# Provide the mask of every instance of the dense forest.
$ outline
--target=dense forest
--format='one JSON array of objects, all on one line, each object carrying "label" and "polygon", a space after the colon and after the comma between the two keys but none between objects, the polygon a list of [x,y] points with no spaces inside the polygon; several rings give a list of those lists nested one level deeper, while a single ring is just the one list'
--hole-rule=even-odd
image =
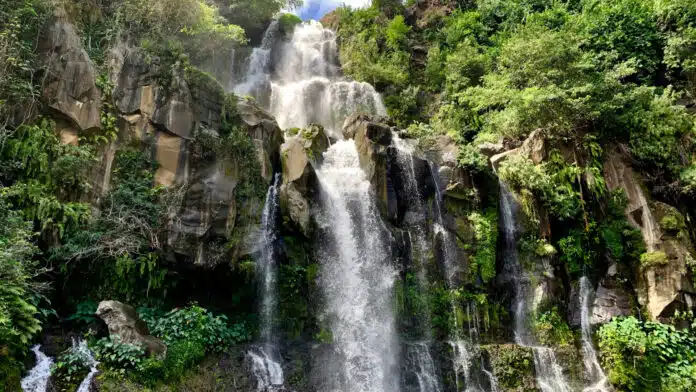
[{"label": "dense forest", "polygon": [[529,392],[696,392],[696,2],[689,0],[375,0],[364,8],[337,7],[317,24],[283,12],[301,5],[300,0],[4,0],[0,6],[0,391],[154,391]]}]

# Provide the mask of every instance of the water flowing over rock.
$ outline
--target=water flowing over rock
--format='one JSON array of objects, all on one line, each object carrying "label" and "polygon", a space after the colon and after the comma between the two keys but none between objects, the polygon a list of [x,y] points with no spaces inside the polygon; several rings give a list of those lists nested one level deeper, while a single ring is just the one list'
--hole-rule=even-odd
[{"label": "water flowing over rock", "polygon": [[73,340],[73,350],[83,359],[83,363],[90,367],[90,371],[80,384],[75,392],[90,392],[91,390],[94,379],[99,372],[97,367],[99,363],[94,357],[85,340],[81,339],[78,341]]},{"label": "water flowing over rock", "polygon": [[261,230],[259,241],[259,254],[256,259],[256,277],[260,284],[260,337],[261,341],[258,347],[253,348],[247,353],[251,368],[251,375],[255,378],[257,392],[269,392],[280,389],[284,382],[282,367],[280,363],[280,356],[276,347],[277,343],[277,338],[274,324],[277,311],[278,296],[277,291],[277,259],[275,249],[275,242],[277,238],[277,225],[279,208],[278,195],[280,184],[280,174],[276,174],[273,185],[268,189],[262,215]]},{"label": "water flowing over rock", "polygon": [[140,345],[145,348],[149,355],[164,355],[167,347],[162,341],[150,335],[146,324],[141,320],[132,306],[116,301],[103,301],[99,303],[96,315],[102,319],[107,324],[111,337],[119,339],[122,343]]},{"label": "water flowing over rock", "polygon": [[24,392],[46,392],[48,387],[49,379],[51,375],[51,368],[54,362],[53,358],[49,357],[41,351],[41,345],[36,345],[30,350],[35,354],[36,360],[36,364],[21,381],[21,387]]},{"label": "water flowing over rock", "polygon": [[516,343],[533,349],[536,376],[538,385],[542,392],[570,392],[571,390],[563,374],[563,370],[558,363],[553,349],[537,345],[533,334],[529,329],[528,315],[532,312],[533,307],[530,306],[530,298],[531,291],[529,274],[520,266],[517,244],[518,229],[516,219],[517,202],[507,186],[500,182],[500,221],[504,242],[504,272],[513,284],[515,294],[513,308],[515,323],[514,333]]},{"label": "water flowing over rock", "polygon": [[607,186],[610,190],[622,189],[628,199],[625,214],[630,224],[640,230],[649,253],[662,253],[664,262],[640,266],[637,291],[639,303],[647,308],[650,317],[655,320],[671,317],[675,310],[688,310],[696,307],[696,292],[688,276],[687,261],[693,260],[693,247],[687,236],[674,235],[662,230],[659,224],[664,216],[679,214],[670,208],[664,209],[666,205],[658,202],[651,203],[644,191],[642,182],[627,162],[628,158],[619,151],[614,151],[605,162],[604,170]]},{"label": "water flowing over rock", "polygon": [[250,58],[250,65],[244,82],[234,88],[238,95],[252,95],[275,116],[281,128],[305,127],[313,123],[323,125],[332,137],[340,137],[340,131],[346,117],[357,112],[385,115],[386,111],[379,95],[372,86],[366,83],[350,81],[342,77],[337,52],[336,36],[334,32],[324,28],[317,22],[312,21],[297,26],[290,40],[278,42],[283,38],[275,32],[277,23],[270,26],[260,48],[255,48]]},{"label": "water flowing over rock", "polygon": [[322,263],[319,283],[322,289],[325,308],[322,317],[325,324],[330,328],[335,352],[341,359],[335,369],[330,360],[323,360],[317,363],[318,369],[324,375],[327,384],[321,389],[348,392],[398,391],[398,347],[392,303],[393,286],[396,278],[396,271],[390,263],[389,252],[390,236],[381,219],[372,195],[370,183],[360,166],[358,152],[353,140],[336,142],[324,155],[324,162],[317,172],[322,194],[322,205],[317,217],[320,232],[318,250]]},{"label": "water flowing over rock", "polygon": [[581,324],[581,330],[582,350],[586,381],[589,385],[583,389],[583,392],[608,392],[612,389],[610,389],[608,380],[599,362],[597,354],[593,343],[591,326],[592,288],[591,283],[587,277],[583,276],[580,280]]}]

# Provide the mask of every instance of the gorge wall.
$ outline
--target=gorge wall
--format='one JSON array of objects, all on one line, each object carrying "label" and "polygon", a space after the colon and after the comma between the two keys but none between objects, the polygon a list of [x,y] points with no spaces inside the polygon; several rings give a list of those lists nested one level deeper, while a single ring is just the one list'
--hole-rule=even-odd
[{"label": "gorge wall", "polygon": [[[522,185],[551,165],[578,165],[577,149],[566,139],[553,137],[544,129],[473,145],[485,168],[462,164],[462,156],[472,151],[452,134],[418,136],[391,120],[382,96],[374,85],[344,76],[338,33],[315,21],[288,26],[273,20],[255,48],[238,48],[228,69],[210,66],[208,74],[180,59],[164,67],[139,46],[123,42],[109,49],[105,63],[109,72],[99,75],[66,11],[58,9],[47,23],[38,49],[47,72],[42,98],[62,144],[77,146],[92,135],[113,134],[100,146],[85,189],[68,197],[91,205],[95,216],[112,217],[109,206],[126,173],[123,158],[134,151],[145,157],[151,187],[168,192],[156,202],[163,207],[161,228],[144,233],[166,270],[159,287],[147,282],[147,294],[166,286],[162,301],[175,308],[194,302],[252,325],[249,339],[211,353],[174,386],[189,391],[493,392],[497,391],[612,392],[594,332],[615,318],[629,316],[679,325],[682,315],[696,308],[690,207],[651,195],[642,170],[619,143],[603,150],[597,182],[586,171],[570,174],[581,198],[575,215],[563,218],[551,211],[559,203],[545,190]],[[138,302],[138,296],[106,297],[114,294],[91,282],[107,279],[108,272],[83,267],[73,275],[61,276],[53,296],[60,312],[73,307],[76,298]],[[47,368],[44,352],[55,357],[78,327],[65,317],[42,334],[43,352],[34,349],[40,367]],[[144,390],[144,382],[101,368],[90,391]],[[585,247],[592,261],[573,265],[564,241],[572,237]],[[130,244],[115,242],[100,246],[116,255]],[[123,307],[127,323],[142,323],[132,307]],[[46,391],[41,381],[21,384],[25,391]],[[91,254],[71,254],[69,263],[89,263]],[[617,234],[621,256],[603,243]],[[598,211],[600,230],[588,223],[591,211]],[[599,186],[602,199],[591,199],[588,186]],[[137,327],[141,341],[157,332]],[[410,9],[416,16],[428,7],[419,4]]]}]

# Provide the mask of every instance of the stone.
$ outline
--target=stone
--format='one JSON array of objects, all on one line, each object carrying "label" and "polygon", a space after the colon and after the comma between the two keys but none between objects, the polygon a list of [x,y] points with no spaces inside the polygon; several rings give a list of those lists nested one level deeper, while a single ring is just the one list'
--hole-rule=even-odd
[{"label": "stone", "polygon": [[521,147],[520,152],[522,155],[526,156],[536,164],[541,164],[547,155],[545,143],[545,136],[541,130],[535,130],[525,139]]},{"label": "stone", "polygon": [[618,279],[618,266],[614,263],[608,268],[607,272],[600,282],[597,288],[592,307],[592,314],[590,320],[591,325],[603,324],[609,322],[612,318],[631,315],[632,311],[630,294],[619,284]]},{"label": "stone", "polygon": [[310,230],[310,202],[317,180],[312,162],[320,158],[328,147],[328,139],[321,126],[311,126],[304,130],[300,130],[297,135],[288,138],[286,142],[280,147],[281,151],[282,172],[283,182],[280,188],[279,196],[282,215],[289,217],[305,236],[309,236]]},{"label": "stone", "polygon": [[489,158],[497,154],[502,153],[505,149],[505,148],[501,140],[497,143],[485,142],[477,146],[478,150],[485,156],[489,157]]},{"label": "stone", "polygon": [[161,340],[151,336],[145,322],[141,320],[132,306],[117,301],[107,300],[99,303],[96,315],[104,321],[108,328],[111,338],[117,338],[123,343],[142,346],[150,356],[164,356],[167,349],[166,345]]},{"label": "stone", "polygon": [[501,163],[510,157],[516,155],[520,154],[520,148],[516,148],[516,149],[509,150],[495,155],[490,158],[490,162],[492,167],[494,171],[498,171],[497,170]]},{"label": "stone", "polygon": [[101,92],[96,85],[96,70],[83,46],[74,26],[70,23],[67,13],[61,8],[56,8],[53,17],[46,25],[43,31],[38,50],[46,70],[43,85],[43,96],[49,106],[73,122],[80,131],[97,129],[101,127]]}]

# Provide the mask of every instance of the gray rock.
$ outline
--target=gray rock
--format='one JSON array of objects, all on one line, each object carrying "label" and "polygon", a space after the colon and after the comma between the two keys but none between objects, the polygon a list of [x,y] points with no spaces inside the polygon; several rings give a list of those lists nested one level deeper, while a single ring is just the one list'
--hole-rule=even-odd
[{"label": "gray rock", "polygon": [[117,301],[107,300],[99,303],[96,315],[106,323],[111,337],[119,339],[123,343],[143,346],[149,355],[162,356],[166,353],[167,346],[160,340],[150,335],[146,324],[141,320],[132,306]]},{"label": "gray rock", "polygon": [[491,157],[504,151],[505,148],[501,140],[499,143],[494,143],[486,142],[478,145],[477,147],[482,154],[488,157]]},{"label": "gray rock", "polygon": [[57,8],[52,19],[47,23],[38,49],[46,69],[43,96],[49,106],[71,120],[77,127],[80,132],[101,127],[101,92],[96,86],[96,72],[94,66],[82,45],[81,40],[74,27],[69,21],[67,13],[62,8]]}]

